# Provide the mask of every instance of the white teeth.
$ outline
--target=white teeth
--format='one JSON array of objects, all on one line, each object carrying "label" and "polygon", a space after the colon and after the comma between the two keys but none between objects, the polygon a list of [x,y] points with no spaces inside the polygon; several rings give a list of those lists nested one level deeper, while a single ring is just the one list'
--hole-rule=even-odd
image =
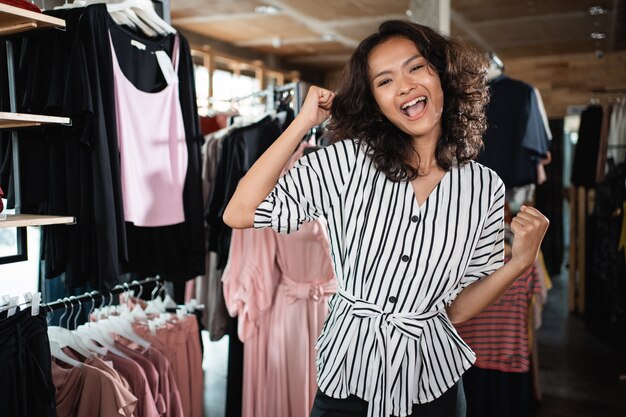
[{"label": "white teeth", "polygon": [[419,97],[411,101],[406,103],[401,107],[403,110],[407,108],[416,104],[421,101],[425,101],[427,99],[423,96],[421,97]]}]

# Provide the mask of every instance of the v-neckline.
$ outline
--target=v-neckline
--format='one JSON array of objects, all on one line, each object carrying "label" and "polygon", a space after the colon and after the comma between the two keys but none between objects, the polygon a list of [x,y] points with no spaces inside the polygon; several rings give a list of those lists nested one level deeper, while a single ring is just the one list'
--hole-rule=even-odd
[{"label": "v-neckline", "polygon": [[443,182],[452,170],[454,168],[452,167],[446,171],[442,177],[433,188],[428,195],[424,201],[420,203],[415,192],[414,186],[410,180],[409,183],[409,189],[410,187],[412,197],[417,205],[419,211],[421,212],[429,200],[438,190]]}]

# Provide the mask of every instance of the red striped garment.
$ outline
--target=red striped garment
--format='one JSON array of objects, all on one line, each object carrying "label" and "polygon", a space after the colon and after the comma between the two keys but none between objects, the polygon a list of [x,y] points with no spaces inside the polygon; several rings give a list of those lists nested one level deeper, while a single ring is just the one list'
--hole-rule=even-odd
[{"label": "red striped garment", "polygon": [[499,370],[505,372],[529,372],[529,358],[528,321],[530,304],[533,295],[540,293],[541,289],[536,263],[520,277],[503,295],[499,300],[468,321],[455,325],[460,336],[473,350],[477,357],[474,365],[483,369]]}]

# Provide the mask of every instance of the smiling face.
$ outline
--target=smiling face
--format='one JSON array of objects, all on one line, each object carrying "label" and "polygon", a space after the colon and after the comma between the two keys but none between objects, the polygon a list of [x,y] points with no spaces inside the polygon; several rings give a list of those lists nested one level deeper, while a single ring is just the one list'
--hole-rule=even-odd
[{"label": "smiling face", "polygon": [[406,38],[395,37],[389,39],[375,47],[369,55],[368,68],[371,90],[381,113],[392,123],[401,130],[416,140],[426,138],[435,142],[439,139],[441,132],[441,119],[443,111],[444,99],[440,79],[436,71],[421,54],[414,42]]}]

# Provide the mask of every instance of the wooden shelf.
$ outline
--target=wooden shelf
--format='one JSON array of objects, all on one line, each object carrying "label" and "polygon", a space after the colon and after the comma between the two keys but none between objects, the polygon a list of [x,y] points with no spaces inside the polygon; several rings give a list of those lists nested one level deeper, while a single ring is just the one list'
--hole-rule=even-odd
[{"label": "wooden shelf", "polygon": [[[70,216],[52,216],[40,215],[24,214],[16,215],[6,214],[6,219],[4,220],[0,220],[0,228],[16,227],[35,226],[70,224],[75,223],[75,218]],[[0,214],[0,219],[4,217],[5,215]]]},{"label": "wooden shelf", "polygon": [[18,113],[0,112],[0,129],[17,128],[23,127],[38,126],[44,124],[70,124],[71,118],[40,115],[35,115]]},{"label": "wooden shelf", "polygon": [[12,34],[31,30],[47,28],[65,28],[65,21],[42,13],[38,13],[12,6],[0,3],[0,36]]}]

